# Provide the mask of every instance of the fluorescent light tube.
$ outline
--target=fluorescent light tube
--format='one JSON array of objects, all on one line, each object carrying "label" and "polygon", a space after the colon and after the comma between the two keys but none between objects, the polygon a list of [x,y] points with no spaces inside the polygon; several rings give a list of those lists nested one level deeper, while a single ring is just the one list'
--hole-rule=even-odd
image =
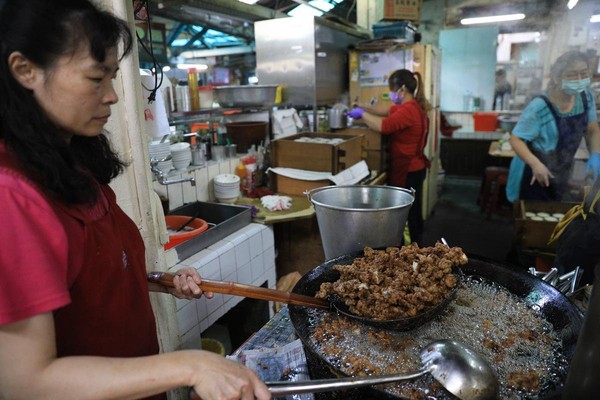
[{"label": "fluorescent light tube", "polygon": [[577,5],[578,1],[579,0],[569,0],[567,4],[567,8],[570,10],[574,8]]},{"label": "fluorescent light tube", "polygon": [[600,22],[600,14],[595,14],[597,15],[592,15],[590,19],[591,24],[592,23],[595,23]]},{"label": "fluorescent light tube", "polygon": [[478,24],[487,23],[501,22],[521,20],[525,18],[525,14],[521,13],[517,14],[512,14],[492,16],[471,18],[466,18],[461,20],[461,24],[464,25]]},{"label": "fluorescent light tube", "polygon": [[187,70],[191,68],[194,68],[198,70],[206,70],[208,69],[208,65],[204,64],[196,64],[180,63],[182,64],[177,64],[177,68],[183,70]]},{"label": "fluorescent light tube", "polygon": [[252,5],[258,2],[258,0],[237,0],[243,3]]}]

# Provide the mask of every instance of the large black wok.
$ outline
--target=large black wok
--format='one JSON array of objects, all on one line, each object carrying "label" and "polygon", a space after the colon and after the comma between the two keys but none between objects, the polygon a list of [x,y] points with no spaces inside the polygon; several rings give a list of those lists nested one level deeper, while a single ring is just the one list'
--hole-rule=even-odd
[{"label": "large black wok", "polygon": [[[540,279],[521,271],[517,271],[508,266],[481,257],[470,255],[469,263],[461,267],[465,275],[479,276],[499,284],[526,302],[529,306],[537,308],[552,325],[562,339],[565,356],[569,362],[574,354],[576,342],[583,322],[583,316],[577,307],[560,292]],[[330,378],[346,375],[327,360],[312,344],[310,338],[310,327],[314,322],[309,309],[299,306],[290,305],[289,310],[292,323],[298,336],[303,342],[312,379]],[[303,276],[293,289],[294,294],[314,295],[323,282],[334,281],[339,278],[339,273],[332,268],[336,264],[349,265],[356,257],[363,257],[363,252],[341,256],[327,261]],[[358,389],[342,392],[314,395],[319,399],[397,399],[398,397],[372,387],[364,389]],[[559,398],[567,373],[556,378],[555,385],[541,392],[540,399]]]}]

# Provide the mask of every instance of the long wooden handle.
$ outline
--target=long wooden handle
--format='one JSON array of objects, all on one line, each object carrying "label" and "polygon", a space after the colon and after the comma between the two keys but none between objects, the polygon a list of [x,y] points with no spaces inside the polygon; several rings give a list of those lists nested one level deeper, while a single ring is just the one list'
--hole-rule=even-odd
[{"label": "long wooden handle", "polygon": [[[299,305],[313,308],[330,309],[330,303],[325,300],[303,295],[282,291],[228,281],[222,281],[210,280],[202,278],[202,283],[198,286],[204,291],[240,296],[255,299],[281,302],[287,304]],[[159,284],[168,287],[174,287],[173,279],[177,275],[164,272],[150,272],[147,276],[149,282]]]}]

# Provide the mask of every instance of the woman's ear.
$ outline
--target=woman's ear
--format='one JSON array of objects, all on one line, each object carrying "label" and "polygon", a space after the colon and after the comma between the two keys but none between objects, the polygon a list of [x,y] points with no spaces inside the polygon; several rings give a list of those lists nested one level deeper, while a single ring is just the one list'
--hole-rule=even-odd
[{"label": "woman's ear", "polygon": [[41,69],[21,53],[17,51],[10,54],[8,58],[8,63],[9,69],[14,78],[23,86],[31,91],[35,87],[41,76]]}]

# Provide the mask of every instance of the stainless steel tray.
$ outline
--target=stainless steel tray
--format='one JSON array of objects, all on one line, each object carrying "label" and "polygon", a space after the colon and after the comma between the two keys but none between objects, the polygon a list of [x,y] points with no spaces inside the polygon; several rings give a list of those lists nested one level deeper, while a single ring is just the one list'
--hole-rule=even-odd
[{"label": "stainless steel tray", "polygon": [[266,107],[274,104],[277,90],[277,85],[245,85],[241,86],[228,86],[216,87],[214,91],[217,101],[221,107]]},{"label": "stainless steel tray", "polygon": [[216,203],[202,202],[196,202],[187,204],[170,211],[168,215],[174,215],[195,216],[204,220],[213,225],[205,232],[174,247],[180,261],[184,260],[244,227],[251,222],[251,211],[248,207],[233,205]]}]

